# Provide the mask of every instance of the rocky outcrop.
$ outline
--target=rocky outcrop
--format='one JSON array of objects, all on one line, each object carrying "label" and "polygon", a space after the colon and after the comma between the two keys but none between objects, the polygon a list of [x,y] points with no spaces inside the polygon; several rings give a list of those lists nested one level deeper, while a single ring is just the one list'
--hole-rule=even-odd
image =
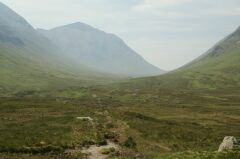
[{"label": "rocky outcrop", "polygon": [[233,136],[227,136],[225,137],[224,137],[223,141],[219,147],[218,152],[228,151],[229,150],[233,150],[239,147],[240,145],[239,146],[239,141]]}]

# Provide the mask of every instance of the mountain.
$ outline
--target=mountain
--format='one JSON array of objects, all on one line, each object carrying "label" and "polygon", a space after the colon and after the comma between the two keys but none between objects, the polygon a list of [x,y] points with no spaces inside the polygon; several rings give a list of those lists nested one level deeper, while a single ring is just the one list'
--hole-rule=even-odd
[{"label": "mountain", "polygon": [[[124,76],[122,75],[133,76],[142,76],[150,73],[151,75],[159,73],[159,69],[147,63],[137,54],[133,51],[121,40],[114,35],[108,34],[81,23],[77,23],[63,27],[60,27],[52,30],[63,30],[62,34],[58,34],[64,37],[59,39],[59,42],[53,40],[41,32],[41,33],[31,26],[26,20],[4,4],[0,2],[0,86],[0,93],[28,90],[39,90],[84,85],[94,83],[110,82]],[[79,40],[81,37],[75,35],[84,35],[84,40]],[[72,34],[74,34],[71,38],[70,34],[71,30],[73,30]],[[81,54],[77,54],[79,49],[81,50]],[[102,55],[103,50],[107,51]],[[51,33],[51,31],[43,31]],[[89,40],[85,40],[88,36]],[[79,41],[82,43],[77,43]],[[93,54],[88,54],[90,52]]]},{"label": "mountain", "polygon": [[233,89],[235,90],[240,87],[240,26],[238,29],[228,36],[216,44],[216,45],[201,56],[183,67],[171,72],[164,75],[155,77],[147,78],[143,78],[134,80],[126,85],[139,88],[152,89],[197,89],[220,90]]},{"label": "mountain", "polygon": [[240,26],[238,29],[218,43],[212,48],[204,54],[189,64],[178,70],[183,73],[186,77],[193,80],[188,85],[196,88],[206,88],[210,89],[223,88],[232,88],[240,86],[240,30]]},{"label": "mountain", "polygon": [[240,27],[238,27],[234,32],[219,42],[212,48],[198,58],[193,61],[189,64],[186,66],[190,65],[189,66],[196,64],[195,63],[203,62],[201,61],[208,60],[210,58],[215,58],[222,55],[229,53],[233,50],[235,49],[239,49],[240,41]]},{"label": "mountain", "polygon": [[106,33],[102,31],[85,24],[79,22],[72,24],[63,26],[48,30],[39,29],[40,34],[41,33],[52,41],[60,48],[64,51],[66,56],[70,56],[82,64],[94,69],[104,72],[120,75],[136,77],[143,76],[158,75],[163,73],[163,71],[145,61],[143,58],[130,48],[118,37],[112,34]]},{"label": "mountain", "polygon": [[65,85],[71,85],[76,82],[80,83],[83,81],[92,81],[93,79],[97,79],[101,80],[106,78],[107,76],[103,74],[79,64],[72,62],[71,59],[61,55],[62,50],[59,48],[47,38],[43,36],[37,31],[22,17],[6,6],[0,2],[0,78],[0,92],[6,92],[6,90],[12,90],[35,89],[40,90],[44,88],[49,88],[56,86],[61,87]]}]

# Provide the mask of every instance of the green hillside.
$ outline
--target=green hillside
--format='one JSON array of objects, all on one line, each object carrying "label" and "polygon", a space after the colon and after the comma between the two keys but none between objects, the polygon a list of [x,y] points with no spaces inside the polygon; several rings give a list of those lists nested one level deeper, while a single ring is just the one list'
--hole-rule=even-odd
[{"label": "green hillside", "polygon": [[232,89],[236,89],[240,87],[240,27],[236,31],[223,40],[217,44],[211,49],[206,53],[192,62],[179,69],[161,76],[148,78],[136,79],[132,80],[129,84],[127,81],[125,85],[136,88],[153,89],[191,89],[201,90]]},{"label": "green hillside", "polygon": [[89,69],[84,68],[76,68],[63,62],[59,63],[50,56],[47,58],[42,57],[40,53],[35,51],[30,48],[26,47],[16,47],[12,45],[6,45],[0,44],[0,91],[1,95],[11,93],[15,93],[19,91],[36,91],[57,89],[61,89],[72,86],[84,86],[95,83],[100,83],[113,81],[116,77],[95,72]]},{"label": "green hillside", "polygon": [[45,61],[39,57],[29,57],[29,52],[31,56],[31,51],[26,48],[18,48],[1,45],[0,50],[0,74],[1,78],[0,81],[0,85],[2,92],[6,92],[8,90],[19,89],[23,90],[26,89],[41,89],[53,86],[58,82],[63,81],[64,78],[74,76],[70,74],[70,73],[64,77],[62,72],[55,68]]},{"label": "green hillside", "polygon": [[14,94],[18,92],[30,91],[34,91],[53,90],[67,88],[75,86],[86,86],[98,83],[98,84],[103,83],[110,82],[117,79],[116,77],[110,75],[106,75],[84,68],[86,67],[78,68],[67,64],[63,62],[58,62],[57,60],[51,59],[51,56],[48,56],[48,58],[42,57],[40,53],[31,49],[27,47],[16,47],[12,45],[6,45],[0,44],[0,95],[5,96],[9,94]]},{"label": "green hillside", "polygon": [[62,56],[62,50],[57,47],[49,40],[36,31],[25,19],[0,2],[0,78],[0,95],[5,95],[23,91],[32,91],[51,90],[54,88],[60,89],[72,86],[84,86],[90,83],[99,83],[112,81],[117,76],[101,73],[73,61],[69,58],[65,56]]}]

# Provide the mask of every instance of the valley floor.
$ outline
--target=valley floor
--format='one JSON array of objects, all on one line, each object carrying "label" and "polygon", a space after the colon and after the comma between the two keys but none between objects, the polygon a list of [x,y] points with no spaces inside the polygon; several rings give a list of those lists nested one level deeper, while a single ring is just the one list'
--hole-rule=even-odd
[{"label": "valley floor", "polygon": [[[105,153],[111,158],[140,158],[169,159],[176,158],[183,159],[193,158],[208,159],[212,158],[221,159],[236,159],[240,158],[240,153],[236,152],[225,154],[218,154],[216,151],[224,136],[234,136],[239,137],[240,127],[240,93],[237,91],[216,91],[212,92],[198,91],[184,91],[156,90],[149,91],[138,89],[121,89],[113,88],[109,89],[97,88],[87,90],[82,89],[70,90],[56,97],[44,94],[44,92],[37,95],[25,94],[21,97],[8,97],[0,98],[0,159],[19,159],[66,158],[73,159],[77,157],[87,158],[88,154],[83,153],[81,150],[92,145],[100,146],[105,145],[108,140],[120,146],[119,150],[107,149],[101,150],[101,153]],[[72,98],[68,97],[69,92],[81,94]],[[89,118],[90,119],[80,120],[81,117]],[[70,149],[74,153],[68,153]]]}]

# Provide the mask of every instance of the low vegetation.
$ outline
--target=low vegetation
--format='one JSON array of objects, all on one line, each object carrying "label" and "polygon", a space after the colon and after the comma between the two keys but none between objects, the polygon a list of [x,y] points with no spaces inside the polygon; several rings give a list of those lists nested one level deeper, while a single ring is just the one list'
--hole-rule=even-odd
[{"label": "low vegetation", "polygon": [[196,152],[188,151],[186,152],[176,153],[172,154],[159,156],[154,158],[155,159],[177,159],[175,158],[182,159],[239,159],[240,157],[240,152],[231,152],[221,153],[205,151],[201,152]]},{"label": "low vegetation", "polygon": [[[177,155],[189,157],[199,155],[206,151],[204,154],[211,155],[215,153],[224,136],[230,135],[235,136],[239,136],[240,128],[238,124],[240,121],[240,100],[238,90],[227,91],[191,91],[187,90],[183,91],[165,91],[154,89],[150,92],[144,89],[123,88],[117,90],[114,86],[107,88],[95,87],[94,89],[90,89],[82,95],[74,98],[51,96],[44,94],[46,93],[31,96],[15,97],[7,97],[1,98],[0,107],[1,116],[0,123],[0,151],[4,154],[9,153],[45,155],[47,156],[63,154],[68,149],[74,149],[85,146],[92,145],[103,145],[107,140],[111,140],[122,146],[121,153],[117,155],[119,159],[122,156],[132,158],[138,153],[148,158],[173,158]],[[93,122],[81,120],[77,120],[77,117],[93,117]],[[79,89],[79,94],[81,94],[82,89]],[[184,151],[192,151],[190,154]],[[237,153],[232,153],[232,155],[237,155]]]}]

